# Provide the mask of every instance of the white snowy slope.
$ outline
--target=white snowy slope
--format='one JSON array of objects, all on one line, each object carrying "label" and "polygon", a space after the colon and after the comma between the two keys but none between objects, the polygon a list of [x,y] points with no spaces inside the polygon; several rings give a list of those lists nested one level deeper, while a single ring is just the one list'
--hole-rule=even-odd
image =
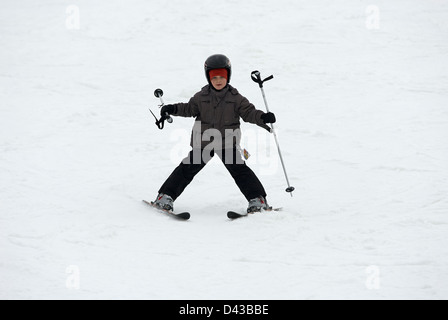
[{"label": "white snowy slope", "polygon": [[[76,0],[70,2],[55,0],[2,0],[0,18],[0,299],[447,299],[448,292],[448,0],[303,1],[281,0],[216,1]],[[252,155],[248,163],[265,185],[271,205],[284,208],[284,212],[256,215],[233,222],[226,219],[226,210],[244,210],[248,204],[219,160],[214,158],[175,203],[177,211],[190,211],[193,217],[187,222],[178,222],[148,209],[140,200],[153,200],[160,186],[187,152],[193,119],[177,118],[162,131],[157,129],[147,107],[156,112],[159,101],[153,95],[154,88],[163,88],[165,103],[185,102],[205,84],[203,61],[214,52],[229,55],[233,66],[232,84],[260,109],[265,109],[260,91],[250,78],[250,72],[257,69],[266,77],[272,74],[276,77],[265,85],[266,97],[277,118],[278,135],[291,183],[295,187],[294,198],[285,192],[286,184],[272,135],[255,126],[243,124],[244,145]]]}]

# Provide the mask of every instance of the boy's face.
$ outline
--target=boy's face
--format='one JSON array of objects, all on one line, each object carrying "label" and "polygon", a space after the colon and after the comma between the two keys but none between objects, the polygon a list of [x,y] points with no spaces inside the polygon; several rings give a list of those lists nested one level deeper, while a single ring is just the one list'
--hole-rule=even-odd
[{"label": "boy's face", "polygon": [[223,77],[218,76],[211,78],[211,82],[214,88],[219,91],[220,90],[222,90],[227,84],[227,79]]}]

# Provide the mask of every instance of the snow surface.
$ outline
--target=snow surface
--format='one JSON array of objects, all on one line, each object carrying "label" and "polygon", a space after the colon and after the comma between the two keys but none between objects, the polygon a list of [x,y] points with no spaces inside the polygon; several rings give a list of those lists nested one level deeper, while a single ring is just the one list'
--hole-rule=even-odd
[{"label": "snow surface", "polygon": [[[144,0],[118,1],[2,0],[0,18],[0,299],[448,299],[448,1],[444,0],[345,0],[150,1]],[[193,119],[176,118],[159,132],[147,108],[157,111],[158,100],[153,95],[154,88],[163,88],[165,103],[185,102],[206,83],[202,69],[205,59],[216,52],[230,56],[233,66],[232,84],[260,109],[265,109],[259,88],[250,79],[250,72],[257,69],[265,76],[276,76],[264,86],[270,107],[276,115],[279,139],[292,185],[296,187],[293,198],[284,191],[286,185],[272,135],[255,126],[243,124],[244,145],[252,155],[248,163],[265,185],[271,205],[285,207],[282,213],[256,215],[233,222],[226,218],[227,209],[244,210],[248,204],[219,160],[214,158],[176,202],[176,210],[192,212],[191,221],[179,222],[152,211],[141,203],[142,199],[154,200],[158,189],[186,153]]]}]

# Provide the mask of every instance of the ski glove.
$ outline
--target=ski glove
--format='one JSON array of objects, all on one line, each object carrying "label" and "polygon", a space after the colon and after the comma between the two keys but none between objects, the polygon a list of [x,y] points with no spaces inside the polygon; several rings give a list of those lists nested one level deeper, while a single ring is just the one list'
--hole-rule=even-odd
[{"label": "ski glove", "polygon": [[167,113],[171,115],[177,113],[177,106],[175,105],[164,105],[161,110],[160,114],[163,116]]},{"label": "ski glove", "polygon": [[274,123],[276,122],[276,118],[274,114],[270,112],[266,113],[265,112],[262,116],[261,114],[261,118],[265,124],[270,123]]}]

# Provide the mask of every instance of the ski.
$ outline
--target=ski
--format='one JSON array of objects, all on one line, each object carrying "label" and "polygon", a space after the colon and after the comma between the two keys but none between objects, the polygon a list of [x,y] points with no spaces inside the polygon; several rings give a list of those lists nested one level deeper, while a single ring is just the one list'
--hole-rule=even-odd
[{"label": "ski", "polygon": [[154,206],[153,203],[145,200],[142,200],[145,204],[151,207],[159,212],[163,213],[173,218],[181,220],[186,220],[190,219],[190,213],[188,212],[174,213],[176,212],[161,209]]},{"label": "ski", "polygon": [[248,213],[245,214],[236,212],[234,211],[228,211],[227,213],[227,217],[232,220],[238,219],[244,217],[248,216]]},{"label": "ski", "polygon": [[[257,213],[258,212],[245,213],[241,213],[233,211],[228,211],[227,213],[227,217],[232,220],[233,220],[249,216],[249,215]],[[269,212],[273,211],[277,212],[282,210],[282,208],[273,208],[269,210],[263,210],[260,212]]]}]

